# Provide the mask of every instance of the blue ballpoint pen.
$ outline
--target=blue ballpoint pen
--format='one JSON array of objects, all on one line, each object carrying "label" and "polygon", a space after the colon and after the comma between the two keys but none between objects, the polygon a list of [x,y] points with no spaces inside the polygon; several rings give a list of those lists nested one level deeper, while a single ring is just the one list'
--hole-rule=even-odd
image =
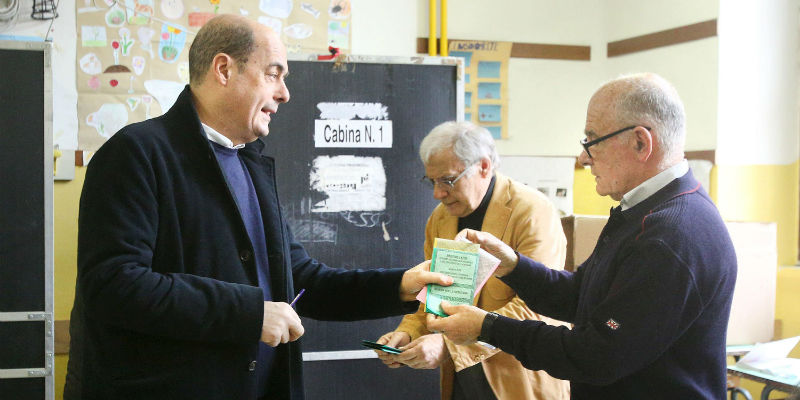
[{"label": "blue ballpoint pen", "polygon": [[290,306],[294,307],[295,304],[302,295],[304,294],[305,290],[306,289],[301,289],[301,290],[292,301],[290,304]]}]

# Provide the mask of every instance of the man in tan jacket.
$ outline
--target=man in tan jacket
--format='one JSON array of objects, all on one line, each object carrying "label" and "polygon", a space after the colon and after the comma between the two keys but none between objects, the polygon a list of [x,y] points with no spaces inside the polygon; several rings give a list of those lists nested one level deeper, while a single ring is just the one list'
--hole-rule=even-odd
[{"label": "man in tan jacket", "polygon": [[[441,202],[432,213],[426,225],[425,257],[430,260],[435,238],[453,239],[460,230],[468,228],[490,232],[521,253],[552,266],[564,266],[566,241],[557,212],[547,198],[536,190],[495,172],[498,157],[492,136],[487,130],[468,122],[446,122],[434,128],[421,143],[420,154],[426,170],[425,180],[431,184],[435,198]],[[478,344],[463,346],[455,344],[441,334],[426,329],[426,317],[423,303],[417,313],[406,316],[396,330],[383,335],[377,342],[402,349],[399,355],[377,352],[382,361],[391,368],[406,366],[419,369],[441,368],[441,399],[569,399],[569,382],[556,379],[544,372],[527,370],[510,354]],[[472,303],[482,309],[520,320],[541,320],[557,324],[561,323],[532,312],[512,289],[495,277],[491,277]]]}]

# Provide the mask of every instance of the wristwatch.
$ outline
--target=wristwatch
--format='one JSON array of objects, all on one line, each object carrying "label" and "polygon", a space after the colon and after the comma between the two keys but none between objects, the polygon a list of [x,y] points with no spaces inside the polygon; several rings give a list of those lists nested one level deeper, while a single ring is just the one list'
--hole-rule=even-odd
[{"label": "wristwatch", "polygon": [[477,340],[482,342],[489,343],[491,342],[491,330],[493,323],[499,318],[499,314],[492,312],[488,312],[485,317],[482,323],[480,335],[478,336]]}]

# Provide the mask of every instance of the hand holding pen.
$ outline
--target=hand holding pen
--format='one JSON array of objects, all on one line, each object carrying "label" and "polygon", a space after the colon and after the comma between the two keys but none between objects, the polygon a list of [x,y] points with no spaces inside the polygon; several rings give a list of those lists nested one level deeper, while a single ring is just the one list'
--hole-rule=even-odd
[{"label": "hand holding pen", "polygon": [[306,290],[301,290],[291,303],[266,301],[264,303],[264,315],[260,340],[270,346],[273,347],[296,340],[304,334],[304,328],[299,317],[293,307],[304,292]]}]

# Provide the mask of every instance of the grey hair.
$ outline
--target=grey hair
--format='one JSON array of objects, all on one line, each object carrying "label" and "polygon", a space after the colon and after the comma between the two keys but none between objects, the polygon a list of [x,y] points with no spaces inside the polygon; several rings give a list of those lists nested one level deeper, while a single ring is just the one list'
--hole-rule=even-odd
[{"label": "grey hair", "polygon": [[494,140],[490,132],[485,128],[466,121],[461,122],[449,121],[434,127],[421,142],[419,153],[422,162],[427,165],[431,156],[441,151],[449,149],[468,167],[478,162],[485,157],[490,159],[493,169],[499,165],[499,157],[496,150]]},{"label": "grey hair", "polygon": [[612,86],[618,89],[615,104],[616,117],[620,127],[637,124],[645,124],[655,131],[654,138],[663,150],[663,162],[668,163],[677,159],[682,159],[685,144],[686,128],[686,119],[684,106],[676,90],[669,82],[659,75],[651,73],[642,73],[622,76],[606,84],[603,88]]}]

